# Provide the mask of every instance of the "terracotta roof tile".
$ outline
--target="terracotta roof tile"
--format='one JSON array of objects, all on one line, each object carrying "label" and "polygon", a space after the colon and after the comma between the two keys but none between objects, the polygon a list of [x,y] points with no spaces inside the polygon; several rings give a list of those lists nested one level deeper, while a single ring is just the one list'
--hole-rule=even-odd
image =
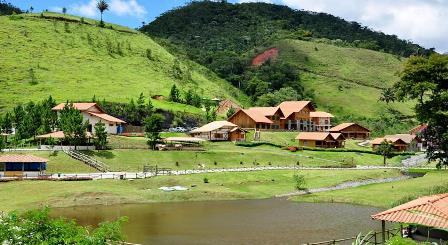
[{"label": "terracotta roof tile", "polygon": [[99,113],[89,112],[89,114],[97,117],[107,121],[109,122],[122,123],[126,123],[126,122],[122,120],[112,116],[105,113]]},{"label": "terracotta roof tile", "polygon": [[321,111],[316,111],[314,112],[310,112],[310,117],[314,118],[325,117],[331,118],[335,117],[330,113]]},{"label": "terracotta roof tile", "polygon": [[5,163],[10,162],[29,163],[35,163],[37,162],[44,163],[48,162],[48,160],[44,158],[38,157],[31,155],[0,155],[0,162]]},{"label": "terracotta roof tile", "polygon": [[[98,103],[88,102],[86,103],[72,103],[74,108],[78,110],[83,111],[87,110],[92,107],[95,106],[101,111],[103,110],[96,104]],[[56,106],[51,109],[56,111],[61,110],[64,108],[66,103],[61,103]]]},{"label": "terracotta roof tile", "polygon": [[264,116],[273,116],[279,109],[279,107],[251,107],[253,108],[249,108],[248,110],[256,112],[262,114]]},{"label": "terracotta roof tile", "polygon": [[269,119],[267,118],[263,115],[258,112],[249,110],[242,109],[241,111],[247,115],[253,120],[257,123],[265,123],[272,124],[273,122]]},{"label": "terracotta roof tile", "polygon": [[331,136],[329,132],[302,132],[297,135],[296,139],[301,140],[324,140],[329,136],[333,139],[334,139],[332,135]]},{"label": "terracotta roof tile", "polygon": [[405,143],[410,144],[416,137],[416,135],[406,134],[397,134],[393,135],[387,135],[383,137],[387,139],[392,138],[398,138],[404,141]]},{"label": "terracotta roof tile", "polygon": [[342,123],[338,125],[329,129],[330,132],[338,132],[343,130],[351,126],[356,125],[365,129],[370,132],[370,130],[358,124],[354,123]]},{"label": "terracotta roof tile", "polygon": [[448,229],[448,193],[422,197],[417,199],[371,216],[374,220],[382,220],[392,222],[415,224],[423,225],[424,226]]},{"label": "terracotta roof tile", "polygon": [[[61,139],[65,138],[64,132],[62,131],[58,131],[54,132],[37,136],[35,137],[38,139],[46,139],[50,138],[57,139]],[[87,138],[91,138],[93,137],[91,133],[90,132],[86,132],[86,134]]]},{"label": "terracotta roof tile", "polygon": [[286,119],[288,117],[295,112],[299,112],[304,108],[312,102],[310,101],[283,101],[279,106],[283,113]]},{"label": "terracotta roof tile", "polygon": [[190,131],[190,133],[197,133],[208,132],[219,129],[225,127],[232,129],[239,126],[227,121],[214,121],[194,130]]}]

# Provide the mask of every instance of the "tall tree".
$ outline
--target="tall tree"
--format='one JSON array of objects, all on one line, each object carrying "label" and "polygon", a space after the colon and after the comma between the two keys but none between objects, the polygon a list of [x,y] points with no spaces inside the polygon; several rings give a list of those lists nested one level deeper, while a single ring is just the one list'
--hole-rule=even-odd
[{"label": "tall tree", "polygon": [[62,9],[63,14],[66,14],[67,13],[67,9],[68,8],[64,7]]},{"label": "tall tree", "polygon": [[38,133],[38,129],[40,128],[42,124],[42,120],[41,116],[42,108],[39,104],[35,104],[35,103],[31,101],[25,106],[26,114],[25,120],[27,131],[29,136],[35,137]]},{"label": "tall tree", "polygon": [[15,139],[18,140],[28,138],[27,125],[26,127],[25,120],[26,114],[24,109],[22,105],[18,104],[13,110],[14,114],[13,122],[15,127]]},{"label": "tall tree", "polygon": [[173,102],[181,102],[180,93],[175,84],[172,85],[174,86],[172,86],[170,91],[169,100]]},{"label": "tall tree", "polygon": [[7,112],[2,118],[0,126],[1,130],[1,132],[6,133],[10,133],[10,131],[12,128],[13,119],[11,113],[9,112]]},{"label": "tall tree", "polygon": [[81,112],[73,107],[73,104],[67,102],[64,108],[60,112],[60,120],[59,125],[63,132],[64,132],[65,138],[69,143],[76,146],[84,144],[87,140],[86,131],[88,127],[89,123],[88,121],[84,121]]},{"label": "tall tree", "polygon": [[103,12],[109,9],[109,5],[108,4],[105,0],[99,0],[96,5],[98,10],[100,11],[101,17],[100,25],[103,26],[104,26],[103,17]]},{"label": "tall tree", "polygon": [[6,147],[6,136],[2,136],[0,133],[0,154]]},{"label": "tall tree", "polygon": [[142,92],[137,100],[137,107],[138,121],[141,121],[145,118],[146,114],[145,97],[144,98],[143,92]]},{"label": "tall tree", "polygon": [[108,142],[107,140],[108,134],[107,136],[106,128],[104,123],[100,121],[101,122],[96,123],[94,127],[95,131],[95,136],[94,143],[97,149],[105,149],[105,146],[106,148]]},{"label": "tall tree", "polygon": [[386,103],[387,104],[391,103],[389,102],[394,102],[395,98],[395,94],[393,89],[391,88],[387,88],[383,89],[380,96],[379,101],[382,101]]},{"label": "tall tree", "polygon": [[151,116],[145,119],[145,130],[146,136],[148,139],[148,144],[154,151],[156,143],[159,139],[160,141],[160,133],[162,130],[164,119],[163,115],[157,114],[152,114]]},{"label": "tall tree", "polygon": [[386,166],[386,160],[387,158],[391,158],[393,155],[393,148],[392,144],[391,144],[386,140],[384,140],[378,147],[376,150],[377,153],[383,156],[383,165]]},{"label": "tall tree", "polygon": [[437,165],[439,168],[443,165],[448,166],[448,72],[448,55],[433,54],[429,57],[417,56],[412,56],[406,62],[401,73],[401,80],[395,84],[396,95],[399,100],[408,100],[417,99],[417,104],[415,107],[415,112],[420,122],[429,124],[424,136],[428,143],[427,155],[429,160],[437,161]]}]

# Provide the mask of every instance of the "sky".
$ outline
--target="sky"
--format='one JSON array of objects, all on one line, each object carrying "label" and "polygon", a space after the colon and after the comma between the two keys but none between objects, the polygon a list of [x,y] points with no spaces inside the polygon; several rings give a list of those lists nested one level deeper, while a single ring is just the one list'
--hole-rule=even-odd
[{"label": "sky", "polygon": [[[427,48],[435,47],[438,52],[448,52],[448,0],[262,0],[260,1],[286,5],[292,8],[332,14],[343,18],[349,21],[356,21],[375,30],[390,34],[394,34],[403,39],[410,40]],[[188,0],[107,0],[111,10],[104,13],[104,21],[128,26],[133,28],[141,26],[143,21],[147,23],[152,21],[162,13],[176,7],[182,6],[189,2]],[[68,13],[87,17],[99,19],[99,13],[95,7],[97,0],[8,0],[13,4],[23,9],[28,9],[31,5],[36,13],[46,9],[60,12],[63,6],[68,9]],[[229,0],[229,2],[255,2],[260,0]]]}]

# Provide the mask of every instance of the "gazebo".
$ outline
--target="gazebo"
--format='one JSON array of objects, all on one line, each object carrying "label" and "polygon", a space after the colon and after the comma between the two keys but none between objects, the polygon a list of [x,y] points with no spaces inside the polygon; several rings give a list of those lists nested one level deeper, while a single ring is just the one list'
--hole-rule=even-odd
[{"label": "gazebo", "polygon": [[[372,219],[382,221],[383,241],[385,240],[385,222],[403,223],[408,224],[411,226],[427,227],[435,230],[448,231],[448,192],[443,194],[441,194],[430,196],[425,196],[409,202],[371,216]],[[410,230],[408,227],[408,233],[410,236]]]}]

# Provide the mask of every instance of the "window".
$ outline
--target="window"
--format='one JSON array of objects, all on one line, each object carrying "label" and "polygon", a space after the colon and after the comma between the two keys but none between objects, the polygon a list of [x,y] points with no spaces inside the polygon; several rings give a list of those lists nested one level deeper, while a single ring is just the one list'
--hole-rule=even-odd
[{"label": "window", "polygon": [[113,124],[109,124],[110,127],[115,126]]}]

